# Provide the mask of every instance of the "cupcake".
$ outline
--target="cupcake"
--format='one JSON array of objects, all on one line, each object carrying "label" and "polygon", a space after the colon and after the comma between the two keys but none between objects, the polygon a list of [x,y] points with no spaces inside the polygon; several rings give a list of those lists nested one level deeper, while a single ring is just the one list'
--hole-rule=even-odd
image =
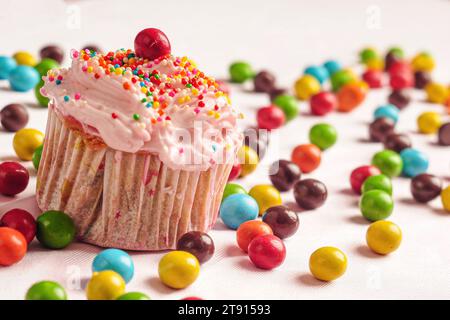
[{"label": "cupcake", "polygon": [[76,224],[78,237],[82,241],[104,247],[112,247],[133,250],[162,250],[175,248],[177,239],[188,231],[208,231],[216,221],[224,188],[243,138],[236,125],[241,115],[231,106],[227,95],[220,91],[217,82],[200,71],[190,59],[171,55],[169,42],[163,33],[156,29],[145,29],[135,38],[135,51],[122,49],[104,54],[85,49],[71,52],[72,63],[69,69],[49,70],[41,93],[50,99],[45,141],[37,179],[37,202],[41,210],[60,210],[70,215]]}]

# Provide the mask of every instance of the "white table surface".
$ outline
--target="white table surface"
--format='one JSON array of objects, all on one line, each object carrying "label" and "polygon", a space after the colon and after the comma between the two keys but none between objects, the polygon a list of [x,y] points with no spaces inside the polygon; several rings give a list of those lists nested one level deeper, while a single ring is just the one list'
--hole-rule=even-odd
[{"label": "white table surface", "polygon": [[[384,49],[392,45],[401,45],[410,56],[423,49],[433,52],[438,66],[433,77],[445,83],[450,82],[450,43],[445,35],[450,29],[450,3],[446,1],[395,1],[381,0],[323,1],[188,1],[135,1],[131,4],[121,1],[24,1],[3,0],[0,15],[0,54],[11,54],[18,50],[28,50],[35,53],[46,43],[59,43],[68,51],[93,42],[108,50],[132,46],[135,34],[144,27],[154,26],[162,29],[170,37],[174,54],[191,56],[204,71],[219,78],[226,76],[229,63],[236,59],[249,60],[257,70],[266,68],[275,72],[281,86],[290,86],[306,65],[321,63],[328,58],[335,58],[347,65],[355,65],[358,50],[367,44]],[[351,114],[333,113],[324,118],[309,116],[307,103],[300,103],[301,115],[279,131],[279,136],[271,146],[270,154],[254,174],[240,182],[247,187],[260,183],[268,183],[267,163],[278,158],[288,158],[295,145],[308,142],[306,133],[313,124],[324,121],[335,125],[339,133],[338,144],[324,153],[321,167],[309,176],[322,180],[329,188],[329,198],[324,206],[314,211],[300,213],[301,224],[298,233],[286,241],[287,257],[284,265],[272,271],[257,270],[235,244],[235,232],[226,229],[219,220],[211,234],[217,247],[213,259],[202,266],[200,276],[192,286],[183,290],[173,290],[164,286],[157,277],[157,267],[161,253],[132,253],[136,268],[135,276],[126,290],[146,292],[154,299],[174,299],[195,295],[208,299],[315,299],[450,298],[450,214],[443,211],[439,198],[425,206],[415,203],[410,195],[408,178],[394,179],[395,210],[390,219],[401,227],[404,235],[401,247],[394,254],[384,257],[371,253],[364,242],[368,222],[362,218],[357,205],[358,197],[350,192],[348,180],[351,170],[357,166],[370,163],[371,155],[382,148],[381,144],[365,142],[374,107],[386,101],[388,90],[383,89],[371,92],[363,104]],[[26,256],[18,265],[0,269],[0,299],[22,299],[28,287],[34,282],[45,279],[58,281],[67,288],[70,299],[81,299],[85,297],[83,289],[91,273],[91,261],[100,248],[76,242],[60,252],[43,249],[35,239]],[[419,135],[416,130],[416,117],[425,110],[443,111],[442,107],[425,103],[423,93],[414,92],[414,102],[401,113],[397,131],[409,133],[415,146],[430,156],[430,172],[442,177],[446,184],[450,183],[450,148],[436,145],[436,136]],[[337,246],[348,255],[349,262],[346,275],[331,284],[320,282],[309,276],[308,257],[316,249],[325,245]],[[31,119],[28,126],[44,131],[46,122],[46,110],[36,106],[33,94],[11,92],[6,81],[0,81],[0,106],[15,102],[27,104]],[[248,117],[241,125],[254,124],[256,108],[270,103],[267,96],[233,86],[232,100]],[[0,215],[13,207],[25,208],[39,215],[33,196],[35,171],[30,162],[24,164],[30,171],[32,179],[28,189],[15,199],[0,196]],[[17,160],[12,147],[13,134],[0,131],[0,161]],[[292,203],[294,196],[290,192],[283,194],[284,203]]]}]

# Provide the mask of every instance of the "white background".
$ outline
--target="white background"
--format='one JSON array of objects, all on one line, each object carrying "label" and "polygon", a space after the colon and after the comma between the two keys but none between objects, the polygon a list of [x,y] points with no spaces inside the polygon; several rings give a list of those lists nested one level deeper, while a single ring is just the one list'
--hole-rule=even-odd
[{"label": "white background", "polygon": [[[320,63],[329,58],[337,58],[346,65],[356,65],[358,52],[364,45],[372,45],[384,50],[392,45],[401,45],[410,56],[423,49],[431,51],[438,63],[434,78],[448,84],[450,80],[450,43],[447,38],[450,27],[450,2],[441,0],[417,1],[360,0],[346,1],[131,1],[21,1],[3,0],[0,15],[0,54],[11,54],[18,50],[28,50],[36,54],[43,45],[54,43],[62,45],[66,51],[94,42],[106,50],[132,46],[135,34],[143,28],[152,26],[162,29],[170,38],[174,54],[191,56],[204,71],[218,78],[226,77],[229,63],[237,58],[250,61],[256,70],[267,68],[276,74],[280,85],[289,87],[307,65]],[[193,294],[208,299],[315,299],[450,298],[450,214],[443,211],[439,199],[427,205],[420,205],[411,200],[408,178],[396,178],[394,182],[395,210],[390,219],[402,228],[404,236],[400,250],[384,258],[371,253],[365,245],[365,234],[368,224],[361,216],[357,206],[358,198],[349,191],[348,177],[354,167],[370,163],[371,155],[382,148],[380,144],[366,142],[368,124],[377,105],[386,102],[387,90],[372,91],[360,108],[350,114],[331,114],[325,118],[309,117],[307,104],[301,103],[301,115],[279,131],[280,137],[272,142],[271,159],[289,158],[291,150],[298,144],[306,143],[308,130],[314,123],[325,121],[335,125],[339,133],[339,140],[335,147],[324,153],[321,167],[310,176],[323,180],[329,189],[329,198],[324,206],[316,211],[299,213],[301,224],[297,234],[286,241],[287,259],[281,267],[272,271],[257,270],[235,244],[235,232],[227,230],[219,220],[211,234],[216,244],[216,252],[212,260],[202,266],[200,277],[191,287],[178,291],[167,288],[157,279],[157,264],[162,254],[132,253],[137,272],[126,290],[146,292],[154,299],[176,299]],[[93,246],[76,243],[61,251],[46,250],[34,241],[24,259],[17,265],[0,269],[0,299],[22,299],[27,289],[33,282],[46,279],[58,281],[66,287],[71,299],[84,299],[83,288],[91,273],[90,268],[93,257],[100,249]],[[442,177],[447,185],[450,181],[450,149],[436,145],[436,137],[419,135],[416,131],[416,116],[427,109],[439,111],[449,120],[442,107],[424,103],[422,92],[414,92],[415,101],[401,113],[397,131],[409,133],[415,146],[430,156],[430,172]],[[308,274],[308,257],[315,249],[325,245],[337,246],[348,255],[349,263],[347,273],[334,283],[320,283]],[[28,126],[44,131],[47,111],[36,106],[33,93],[16,93],[9,91],[8,82],[0,81],[0,107],[13,102],[28,104],[31,118]],[[248,116],[242,126],[253,123],[256,109],[269,103],[267,96],[249,92],[248,88],[233,87],[232,101]],[[27,191],[15,199],[0,197],[0,215],[12,207],[26,208],[38,214],[33,198],[35,173],[30,162],[25,164],[33,178]],[[0,160],[17,160],[11,146],[13,134],[0,131]],[[242,182],[247,188],[259,183],[268,183],[267,166],[262,164],[256,172]],[[284,202],[292,205],[293,195],[289,192],[283,195]]]}]

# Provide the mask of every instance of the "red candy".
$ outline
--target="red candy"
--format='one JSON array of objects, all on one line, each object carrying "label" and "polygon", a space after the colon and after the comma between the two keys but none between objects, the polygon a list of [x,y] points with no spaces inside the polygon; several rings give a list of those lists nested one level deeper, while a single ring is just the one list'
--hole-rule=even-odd
[{"label": "red candy", "polygon": [[187,297],[186,297],[180,300],[203,300],[202,298],[194,296],[189,296]]},{"label": "red candy", "polygon": [[229,176],[228,181],[231,181],[237,179],[240,175],[242,170],[241,165],[240,163],[235,163],[237,164],[234,164],[230,172]]},{"label": "red candy", "polygon": [[4,162],[0,164],[0,193],[9,196],[13,196],[25,190],[28,184],[29,180],[29,174],[27,170],[23,166],[16,162]]},{"label": "red candy", "polygon": [[284,124],[286,120],[285,114],[280,108],[270,105],[272,106],[263,107],[258,110],[257,115],[257,121],[259,129],[265,129],[269,130],[276,129],[280,127]]},{"label": "red candy", "polygon": [[310,103],[311,112],[312,114],[321,116],[327,114],[337,108],[337,106],[338,102],[336,97],[333,93],[329,92],[321,92],[317,94],[316,94],[311,98]]},{"label": "red candy", "polygon": [[273,235],[262,235],[252,240],[248,248],[249,257],[256,267],[263,269],[271,269],[275,268],[279,266],[284,262],[286,255],[286,249],[284,244],[282,240],[277,237]]},{"label": "red candy", "polygon": [[139,32],[136,37],[134,41],[134,45],[136,54],[139,57],[145,58],[150,60],[154,60],[160,57],[170,54],[171,50],[171,46],[169,41],[167,37],[161,30],[154,28],[148,28]]},{"label": "red candy", "polygon": [[25,237],[18,231],[14,229],[6,227],[0,227],[0,266],[9,266],[20,261],[25,255],[27,250],[27,243]]},{"label": "red candy", "polygon": [[362,185],[366,179],[370,176],[377,175],[381,174],[381,172],[377,167],[369,165],[365,165],[357,168],[352,171],[350,178],[350,183],[352,188],[355,193],[360,194],[361,194],[361,189]]},{"label": "red candy", "polygon": [[321,159],[321,151],[318,147],[313,144],[304,144],[296,147],[293,151],[291,156],[291,160],[301,169],[301,172],[306,173],[312,172],[314,170],[320,165]]},{"label": "red candy", "polygon": [[236,233],[236,237],[238,245],[244,252],[248,252],[249,245],[253,239],[262,235],[269,235],[273,234],[271,227],[266,223],[259,220],[251,220],[245,222],[240,225]]},{"label": "red candy", "polygon": [[390,66],[388,71],[390,75],[406,72],[412,73],[412,69],[410,64],[409,63],[409,62],[402,60],[400,60],[395,62]]},{"label": "red candy", "polygon": [[14,229],[22,233],[26,240],[28,244],[33,240],[36,234],[36,222],[33,216],[28,212],[24,210],[20,209],[12,209],[4,214],[0,221],[0,226],[7,227]]},{"label": "red candy", "polygon": [[365,71],[362,76],[363,80],[367,83],[370,88],[381,88],[383,84],[383,72],[379,70],[376,70],[370,69],[366,71]]},{"label": "red candy", "polygon": [[390,86],[395,90],[399,90],[411,87],[414,85],[414,76],[412,72],[404,70],[405,71],[393,73],[390,76]]}]

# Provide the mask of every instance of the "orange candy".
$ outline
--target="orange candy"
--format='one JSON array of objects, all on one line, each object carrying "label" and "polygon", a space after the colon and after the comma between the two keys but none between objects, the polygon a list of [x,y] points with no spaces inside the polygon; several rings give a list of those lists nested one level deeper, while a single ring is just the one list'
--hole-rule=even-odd
[{"label": "orange candy", "polygon": [[269,235],[267,234],[273,235],[273,231],[269,225],[259,220],[251,220],[245,222],[240,225],[238,229],[236,234],[238,246],[245,252],[248,253],[248,247],[251,241],[255,238],[262,235]]},{"label": "orange candy", "polygon": [[14,229],[7,227],[0,227],[0,266],[9,266],[20,261],[25,255],[27,250],[27,243],[25,238],[22,233]]},{"label": "orange candy", "polygon": [[357,82],[353,82],[345,85],[339,90],[337,94],[338,104],[338,111],[345,112],[350,112],[358,106],[364,101],[367,91],[367,86]]},{"label": "orange candy", "polygon": [[303,173],[307,173],[311,172],[317,168],[320,164],[321,160],[321,151],[316,145],[312,144],[303,144],[296,147],[293,151],[291,157],[292,161],[300,168]]}]

